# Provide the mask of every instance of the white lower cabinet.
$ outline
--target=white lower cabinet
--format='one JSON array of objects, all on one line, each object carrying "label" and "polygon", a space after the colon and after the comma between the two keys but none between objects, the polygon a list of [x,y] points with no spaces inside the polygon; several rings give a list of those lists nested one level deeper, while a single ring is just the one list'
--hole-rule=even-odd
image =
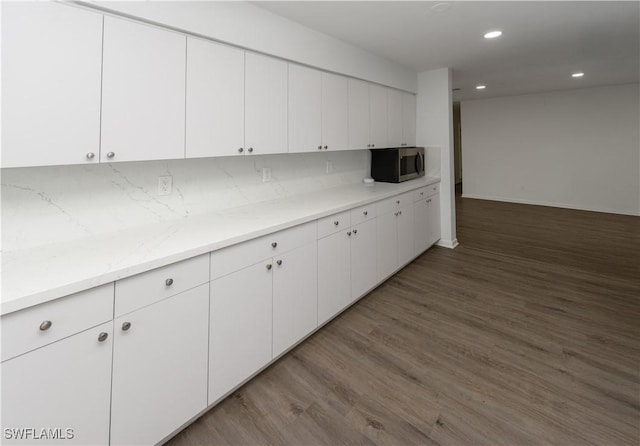
[{"label": "white lower cabinet", "polygon": [[274,257],[273,272],[273,358],[278,356],[314,330],[318,326],[317,275],[317,241],[308,244],[278,256]]},{"label": "white lower cabinet", "polygon": [[109,443],[109,421],[111,381],[112,337],[113,322],[108,322],[1,363],[2,389],[2,444],[50,444],[55,437],[57,443],[88,445],[104,445]]},{"label": "white lower cabinet", "polygon": [[418,200],[414,203],[414,221],[415,255],[419,255],[430,247],[440,239],[440,197],[436,187],[434,195],[428,195],[427,191],[423,192],[417,196]]},{"label": "white lower cabinet", "polygon": [[208,320],[209,300],[209,284],[207,283],[119,317],[115,321],[112,388],[111,445],[156,444],[207,407]]},{"label": "white lower cabinet", "polygon": [[352,302],[351,283],[351,245],[352,231],[349,227],[338,232],[318,240],[318,325],[323,324]]},{"label": "white lower cabinet", "polygon": [[264,261],[212,281],[210,287],[211,304],[210,311],[209,381],[208,404],[212,404],[271,361],[272,353],[272,258]]},{"label": "white lower cabinet", "polygon": [[412,204],[398,210],[397,223],[398,255],[398,267],[402,267],[411,261],[415,257],[414,248],[414,208]]},{"label": "white lower cabinet", "polygon": [[377,270],[376,239],[377,241],[376,220],[372,219],[355,226],[352,229],[353,234],[351,240],[351,297],[352,301],[359,298],[372,288],[378,282]]},{"label": "white lower cabinet", "polygon": [[397,221],[396,211],[377,216],[377,240],[376,244],[377,252],[377,272],[379,280],[384,280],[394,272],[398,264],[398,258]]}]

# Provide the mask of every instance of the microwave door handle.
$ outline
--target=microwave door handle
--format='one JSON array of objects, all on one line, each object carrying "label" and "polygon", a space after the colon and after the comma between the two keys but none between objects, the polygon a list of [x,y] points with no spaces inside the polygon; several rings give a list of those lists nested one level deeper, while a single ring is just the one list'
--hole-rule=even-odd
[{"label": "microwave door handle", "polygon": [[418,153],[415,159],[415,163],[416,173],[420,174],[422,172],[423,168],[423,164],[422,155],[419,153]]}]

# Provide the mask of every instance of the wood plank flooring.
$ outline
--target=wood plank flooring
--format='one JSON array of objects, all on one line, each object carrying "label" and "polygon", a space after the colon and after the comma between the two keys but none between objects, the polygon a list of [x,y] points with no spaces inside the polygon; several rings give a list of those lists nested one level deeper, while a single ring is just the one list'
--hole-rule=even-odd
[{"label": "wood plank flooring", "polygon": [[524,445],[639,445],[640,437],[640,218],[466,199],[458,199],[458,235],[461,245],[455,250],[434,247],[172,439],[168,445]]}]

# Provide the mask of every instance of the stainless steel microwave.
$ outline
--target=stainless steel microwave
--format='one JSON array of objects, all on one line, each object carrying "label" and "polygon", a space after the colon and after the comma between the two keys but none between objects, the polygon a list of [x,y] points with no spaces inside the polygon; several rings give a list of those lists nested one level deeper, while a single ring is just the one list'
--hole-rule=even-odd
[{"label": "stainless steel microwave", "polygon": [[397,183],[424,176],[425,172],[424,151],[423,147],[404,147],[400,148],[378,149],[371,149],[371,176],[375,181]]}]

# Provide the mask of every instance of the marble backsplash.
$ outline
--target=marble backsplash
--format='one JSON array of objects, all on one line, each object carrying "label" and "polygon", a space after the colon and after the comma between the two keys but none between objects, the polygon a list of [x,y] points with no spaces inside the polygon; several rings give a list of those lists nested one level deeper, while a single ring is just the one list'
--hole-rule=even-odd
[{"label": "marble backsplash", "polygon": [[[362,181],[370,172],[370,151],[346,151],[340,152],[252,156],[48,167],[2,169],[2,247],[4,251],[32,248],[51,243],[64,242],[150,224],[274,199]],[[171,195],[158,196],[158,176],[173,176],[173,189]],[[271,167],[272,181],[262,182],[262,167]],[[331,163],[332,172],[327,174],[327,163]]]}]

